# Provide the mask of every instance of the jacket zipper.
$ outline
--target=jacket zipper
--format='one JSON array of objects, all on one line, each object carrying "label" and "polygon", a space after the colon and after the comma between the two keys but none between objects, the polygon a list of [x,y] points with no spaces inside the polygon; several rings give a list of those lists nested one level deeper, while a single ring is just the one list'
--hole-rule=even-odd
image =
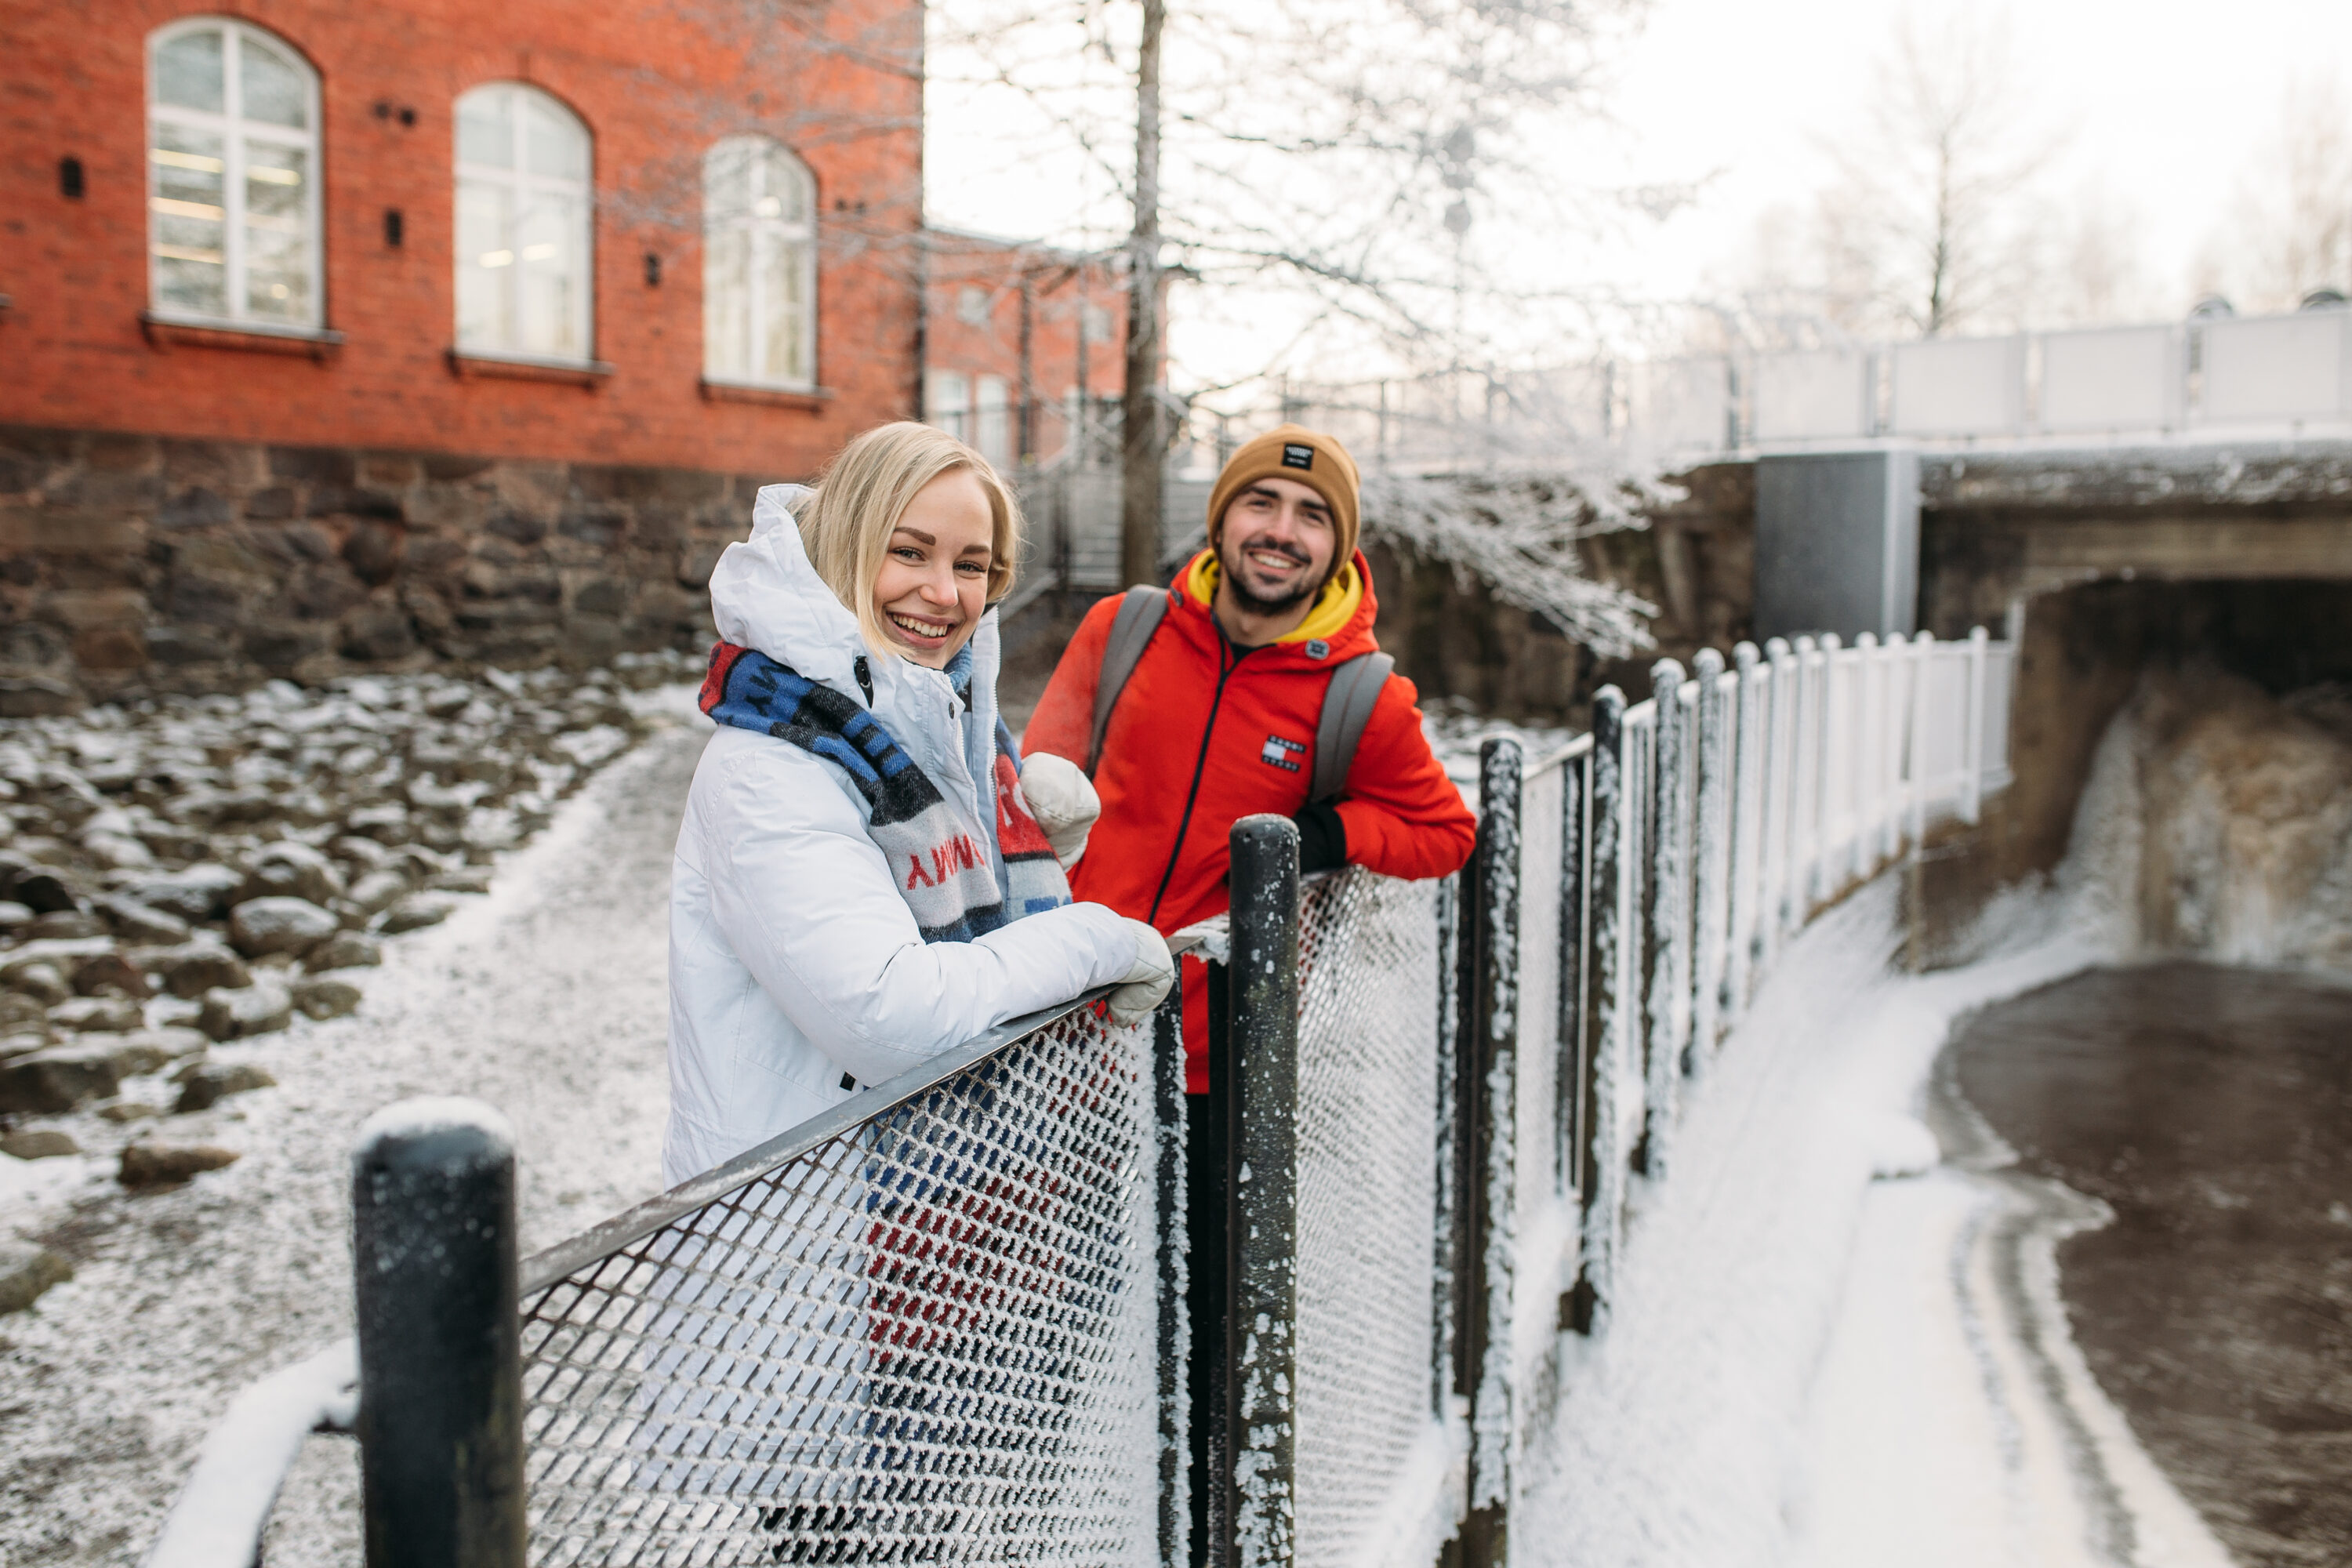
[{"label": "jacket zipper", "polygon": [[[1223,693],[1230,675],[1238,669],[1239,661],[1255,648],[1235,649],[1219,628],[1221,668],[1185,805],[1181,815],[1174,845],[1144,923],[1156,925],[1157,913],[1181,856],[1204,770],[1214,726],[1221,706]],[[1232,662],[1225,662],[1229,653]]]}]

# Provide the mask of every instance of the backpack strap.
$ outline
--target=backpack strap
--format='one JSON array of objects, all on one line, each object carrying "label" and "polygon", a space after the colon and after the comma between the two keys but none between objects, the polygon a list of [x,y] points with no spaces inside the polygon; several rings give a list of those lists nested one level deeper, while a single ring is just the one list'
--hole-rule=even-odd
[{"label": "backpack strap", "polygon": [[1395,663],[1392,656],[1376,652],[1358,656],[1342,663],[1331,673],[1318,720],[1308,801],[1316,804],[1335,797],[1343,790],[1359,744]]},{"label": "backpack strap", "polygon": [[1126,591],[1109,632],[1098,672],[1086,773],[1091,779],[1098,765],[1109,719],[1120,694],[1170,606],[1170,595],[1166,590],[1140,584]]}]

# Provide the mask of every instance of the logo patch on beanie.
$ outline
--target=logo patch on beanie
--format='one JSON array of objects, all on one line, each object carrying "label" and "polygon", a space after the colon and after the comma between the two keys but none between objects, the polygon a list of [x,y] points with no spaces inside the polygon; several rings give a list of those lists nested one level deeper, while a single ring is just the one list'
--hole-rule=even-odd
[{"label": "logo patch on beanie", "polygon": [[1283,467],[1306,470],[1311,469],[1314,457],[1314,450],[1311,446],[1295,443],[1285,443],[1281,461]]}]

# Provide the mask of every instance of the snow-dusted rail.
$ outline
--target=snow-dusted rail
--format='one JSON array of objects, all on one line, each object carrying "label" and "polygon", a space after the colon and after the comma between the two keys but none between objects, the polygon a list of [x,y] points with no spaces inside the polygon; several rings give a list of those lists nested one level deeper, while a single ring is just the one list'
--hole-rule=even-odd
[{"label": "snow-dusted rail", "polygon": [[1597,697],[1592,731],[1533,760],[1514,739],[1489,740],[1481,752],[1481,848],[1465,887],[1458,1177],[1465,1184],[1463,1285],[1456,1304],[1467,1342],[1454,1393],[1470,1406],[1466,1540],[1498,1563],[1523,1449],[1550,1422],[1560,1378],[1559,1333],[1605,1334],[1616,1290],[1632,1182],[1663,1180],[1672,1167],[1682,1086],[1703,1072],[1787,941],[1822,910],[1917,846],[1940,821],[1975,821],[1984,795],[2006,785],[2011,650],[1978,631],[1966,640],[1808,637],[1738,647],[1729,666],[1715,650],[1654,667],[1652,696],[1634,704],[1612,687]]}]

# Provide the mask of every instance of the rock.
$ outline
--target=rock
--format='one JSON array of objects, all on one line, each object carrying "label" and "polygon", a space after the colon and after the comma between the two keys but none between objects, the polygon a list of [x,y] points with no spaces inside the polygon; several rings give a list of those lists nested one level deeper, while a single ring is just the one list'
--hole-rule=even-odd
[{"label": "rock", "polygon": [[377,929],[386,935],[394,935],[439,923],[447,919],[455,908],[453,900],[445,896],[419,894],[404,899],[385,911],[379,919]]},{"label": "rock", "polygon": [[12,1240],[0,1240],[0,1313],[21,1311],[32,1306],[48,1289],[73,1277],[71,1268],[62,1257],[37,1245]]},{"label": "rock", "polygon": [[47,1047],[54,1042],[54,1037],[44,1028],[38,1031],[21,1028],[16,1031],[0,1031],[0,1062],[5,1062]]},{"label": "rock", "polygon": [[75,1043],[46,1048],[0,1062],[0,1111],[61,1115],[94,1100],[111,1098],[120,1089],[110,1047]]},{"label": "rock", "polygon": [[23,1128],[0,1135],[0,1152],[25,1161],[79,1155],[81,1152],[78,1143],[68,1134],[60,1130],[41,1128]]},{"label": "rock", "polygon": [[141,1142],[126,1146],[121,1156],[119,1181],[127,1187],[149,1187],[184,1183],[198,1173],[226,1167],[241,1157],[237,1152],[215,1146]]},{"label": "rock", "polygon": [[355,931],[344,931],[312,949],[303,961],[305,969],[313,972],[376,966],[382,963],[382,943],[374,938]]},{"label": "rock", "polygon": [[467,868],[438,873],[428,884],[435,890],[466,894],[485,894],[489,891],[492,875],[489,868]]},{"label": "rock", "polygon": [[276,952],[301,953],[335,934],[341,923],[331,911],[310,900],[291,896],[268,896],[237,904],[230,915],[230,934],[233,944],[247,958]]},{"label": "rock", "polygon": [[34,911],[24,904],[11,900],[0,900],[0,936],[10,935],[19,931],[36,918]]},{"label": "rock", "polygon": [[118,937],[128,942],[160,944],[185,942],[190,932],[190,925],[179,916],[116,893],[98,900],[95,906]]},{"label": "rock", "polygon": [[12,1036],[30,1032],[47,1034],[47,1005],[37,998],[23,992],[0,990],[0,1036]]},{"label": "rock", "polygon": [[137,879],[121,889],[140,901],[190,921],[203,921],[227,911],[232,896],[244,879],[237,872],[215,862],[203,862],[163,876]]},{"label": "rock", "polygon": [[51,869],[37,868],[16,876],[11,893],[12,900],[29,908],[36,915],[75,910],[80,906],[62,875]]},{"label": "rock", "polygon": [[71,998],[50,1008],[49,1022],[60,1031],[76,1034],[100,1032],[118,1034],[142,1026],[144,1013],[138,1002],[126,997],[81,996]]},{"label": "rock", "polygon": [[25,935],[33,940],[74,940],[108,935],[107,924],[96,915],[74,909],[38,915],[25,930]]},{"label": "rock", "polygon": [[0,977],[8,988],[48,1005],[62,1003],[71,995],[71,991],[64,974],[55,963],[36,961],[11,965]]},{"label": "rock", "polygon": [[81,841],[85,851],[93,858],[112,868],[124,869],[152,868],[155,863],[154,855],[143,841],[128,834],[101,831],[86,831]]},{"label": "rock", "polygon": [[288,990],[273,979],[264,977],[244,990],[217,989],[206,994],[196,1027],[215,1041],[242,1038],[283,1029],[291,1023],[291,997]]},{"label": "rock", "polygon": [[239,907],[249,900],[278,897],[298,899],[322,907],[344,893],[343,877],[326,855],[306,844],[286,840],[268,846],[255,858],[234,899]]},{"label": "rock", "polygon": [[323,975],[298,979],[292,984],[291,992],[294,1006],[314,1020],[323,1020],[349,1014],[356,1008],[362,998],[361,988],[347,980]]},{"label": "rock", "polygon": [[105,1121],[118,1124],[157,1117],[162,1113],[156,1106],[142,1101],[119,1100],[97,1109],[96,1114]]},{"label": "rock", "polygon": [[82,996],[118,995],[144,1001],[152,992],[141,970],[121,952],[109,952],[83,960],[73,971],[72,988]]},{"label": "rock", "polygon": [[346,897],[346,902],[365,915],[372,916],[389,907],[405,895],[410,885],[408,879],[398,870],[384,867],[365,873],[352,884]]},{"label": "rock", "polygon": [[63,973],[68,973],[83,960],[117,950],[112,938],[101,935],[70,939],[47,939],[28,942],[0,955],[0,980],[18,966],[37,963],[48,963]]},{"label": "rock", "polygon": [[200,997],[216,988],[241,988],[252,983],[247,966],[234,952],[209,935],[170,948],[136,950],[130,955],[133,963],[157,980],[173,996],[190,999]]},{"label": "rock", "polygon": [[344,826],[350,834],[372,839],[386,846],[405,843],[410,836],[409,814],[404,806],[394,803],[361,808],[351,813],[344,818]]},{"label": "rock", "polygon": [[336,838],[329,847],[330,853],[341,859],[351,862],[365,869],[372,869],[383,864],[387,852],[384,846],[370,838],[350,836]]},{"label": "rock", "polygon": [[[119,1077],[126,1079],[155,1072],[175,1062],[204,1055],[210,1046],[205,1036],[193,1028],[169,1026],[127,1032],[110,1042],[111,1060]],[[99,1047],[110,1045],[103,1036],[84,1036],[81,1044]]]},{"label": "rock", "polygon": [[207,1063],[184,1069],[179,1076],[181,1093],[173,1109],[175,1115],[207,1110],[226,1097],[277,1085],[275,1078],[251,1063]]}]

